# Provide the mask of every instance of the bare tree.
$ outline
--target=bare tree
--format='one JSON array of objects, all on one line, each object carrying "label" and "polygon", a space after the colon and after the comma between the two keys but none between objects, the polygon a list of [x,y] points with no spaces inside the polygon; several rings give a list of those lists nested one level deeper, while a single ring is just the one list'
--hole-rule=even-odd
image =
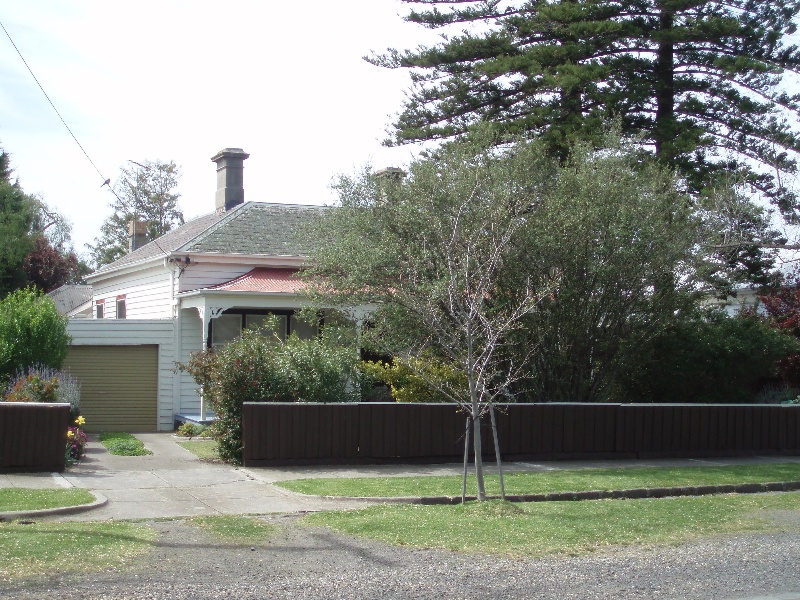
[{"label": "bare tree", "polygon": [[[520,375],[519,364],[506,349],[511,332],[553,286],[554,274],[548,273],[527,277],[526,284],[513,290],[502,289],[500,282],[503,272],[516,266],[508,263],[515,244],[551,168],[550,160],[530,145],[491,150],[480,142],[448,145],[433,158],[414,162],[407,177],[375,177],[368,170],[356,177],[342,177],[336,185],[342,204],[329,212],[317,231],[324,243],[319,243],[312,272],[323,303],[347,307],[371,302],[377,306],[364,333],[365,340],[380,349],[401,357],[418,357],[430,353],[447,361],[464,374],[465,387],[431,377],[416,359],[406,363],[468,415],[466,432],[472,431],[478,499],[486,498],[482,457],[481,418],[488,413],[494,423],[493,404],[506,393]],[[495,439],[496,456],[500,467],[499,445]],[[465,435],[465,458],[470,440]]]}]

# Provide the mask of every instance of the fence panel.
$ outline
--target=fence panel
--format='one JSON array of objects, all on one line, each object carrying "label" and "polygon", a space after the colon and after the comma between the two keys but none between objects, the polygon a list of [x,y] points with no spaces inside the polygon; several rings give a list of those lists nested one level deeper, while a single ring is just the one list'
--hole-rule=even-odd
[{"label": "fence panel", "polygon": [[0,471],[62,471],[65,467],[65,453],[67,438],[67,431],[70,424],[70,404],[16,403],[0,402]]},{"label": "fence panel", "polygon": [[[498,404],[496,415],[500,447],[505,459],[627,458],[737,455],[761,453],[800,454],[800,406],[734,405],[673,405],[557,404]],[[249,466],[310,463],[457,462],[463,457],[465,415],[449,404],[413,404],[391,403],[331,404],[245,403],[243,414],[244,462]],[[482,424],[483,452],[485,459],[491,460],[495,454],[488,414]],[[7,437],[0,444],[4,449],[8,444]]]}]

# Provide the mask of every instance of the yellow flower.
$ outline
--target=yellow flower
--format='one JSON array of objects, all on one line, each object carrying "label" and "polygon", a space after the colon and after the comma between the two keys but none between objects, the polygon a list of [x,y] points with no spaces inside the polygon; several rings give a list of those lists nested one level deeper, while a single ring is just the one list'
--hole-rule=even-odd
[{"label": "yellow flower", "polygon": [[68,440],[69,439],[71,439],[75,437],[75,433],[71,430],[70,429],[67,433]]},{"label": "yellow flower", "polygon": [[85,421],[84,417],[80,416],[75,420],[75,424],[80,425],[84,425],[86,421]]}]

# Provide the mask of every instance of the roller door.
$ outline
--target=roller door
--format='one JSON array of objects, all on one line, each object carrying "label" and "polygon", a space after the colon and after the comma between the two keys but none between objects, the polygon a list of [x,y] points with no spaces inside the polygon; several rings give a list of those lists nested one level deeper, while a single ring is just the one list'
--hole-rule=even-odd
[{"label": "roller door", "polygon": [[158,345],[138,345],[134,346],[71,346],[63,367],[81,382],[81,413],[85,417],[87,431],[119,431],[138,432],[155,431],[157,426],[158,362]]}]

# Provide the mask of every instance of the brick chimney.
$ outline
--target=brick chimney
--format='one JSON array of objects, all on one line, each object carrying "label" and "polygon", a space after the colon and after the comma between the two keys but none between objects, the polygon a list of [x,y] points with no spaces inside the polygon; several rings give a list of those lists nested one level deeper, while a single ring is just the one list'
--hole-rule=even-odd
[{"label": "brick chimney", "polygon": [[216,208],[218,212],[231,210],[244,202],[243,175],[243,161],[250,156],[239,148],[225,148],[212,157],[217,166]]},{"label": "brick chimney", "polygon": [[128,226],[129,253],[141,247],[147,243],[147,222],[136,220],[130,220]]}]

